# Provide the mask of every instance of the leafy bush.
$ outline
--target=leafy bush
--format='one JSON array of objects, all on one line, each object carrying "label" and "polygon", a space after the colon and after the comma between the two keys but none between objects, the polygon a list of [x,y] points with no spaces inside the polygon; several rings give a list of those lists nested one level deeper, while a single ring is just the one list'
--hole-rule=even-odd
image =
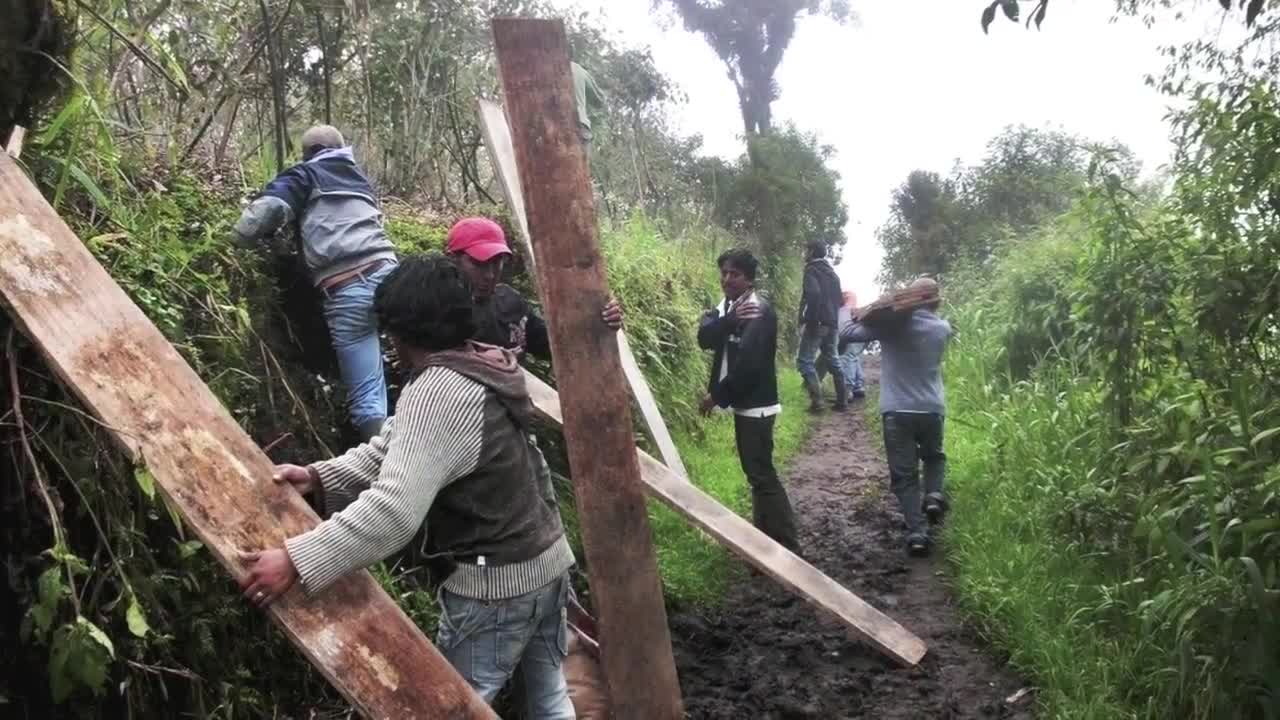
[{"label": "leafy bush", "polygon": [[[1277,296],[1280,225],[1280,164],[1273,163],[1280,114],[1273,88],[1259,88],[1228,102],[1204,101],[1185,121],[1199,134],[1195,153],[1182,159],[1171,198],[1146,207],[1103,167],[1075,213],[998,267],[988,297],[970,300],[958,313],[962,333],[946,367],[952,402],[952,454],[957,512],[946,536],[963,598],[1043,689],[1041,700],[1054,717],[1274,718],[1280,697],[1280,390],[1274,379],[1280,329]],[[1028,366],[1020,347],[1052,347]]]}]

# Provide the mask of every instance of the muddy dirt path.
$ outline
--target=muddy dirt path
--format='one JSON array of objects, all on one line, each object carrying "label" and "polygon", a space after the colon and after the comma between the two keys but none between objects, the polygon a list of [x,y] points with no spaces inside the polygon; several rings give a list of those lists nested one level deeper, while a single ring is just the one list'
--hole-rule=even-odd
[{"label": "muddy dirt path", "polygon": [[[861,402],[847,413],[821,415],[805,450],[793,460],[784,480],[795,508],[804,555],[810,562],[924,639],[930,651],[918,669],[900,669],[845,638],[839,626],[818,618],[815,610],[766,577],[750,577],[730,591],[725,607],[713,617],[678,614],[671,617],[676,659],[689,718],[705,719],[873,718],[877,719],[1032,718],[1029,700],[1010,707],[1004,700],[1023,687],[1020,681],[962,622],[942,578],[942,558],[910,559],[905,552],[896,503],[889,490],[881,442],[869,431]],[[877,367],[868,362],[868,383],[878,380]]]}]

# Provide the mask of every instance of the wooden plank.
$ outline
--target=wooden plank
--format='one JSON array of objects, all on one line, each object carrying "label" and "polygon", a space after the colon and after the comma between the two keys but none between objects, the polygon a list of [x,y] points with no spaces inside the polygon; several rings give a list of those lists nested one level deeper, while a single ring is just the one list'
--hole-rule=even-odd
[{"label": "wooden plank", "polygon": [[[319,520],[296,492],[271,482],[272,463],[248,437],[189,366],[81,243],[11,159],[0,153],[0,294],[12,317],[41,350],[61,379],[104,424],[114,429],[118,441],[136,460],[145,462],[167,502],[172,505],[219,562],[238,580],[245,575],[241,553],[282,546],[284,539],[313,527]],[[271,606],[270,615],[307,659],[367,718],[492,718],[496,717],[368,573],[359,571],[310,599],[297,587]]]},{"label": "wooden plank", "polygon": [[[849,628],[853,636],[903,666],[915,666],[928,651],[925,643],[916,636],[817,569],[773,540],[742,518],[693,485],[676,476],[651,456],[637,449],[646,491],[719,541],[723,545],[815,606],[835,616]],[[526,371],[525,377],[537,414],[546,422],[561,424],[560,401],[555,389]]]},{"label": "wooden plank", "polygon": [[7,154],[11,157],[15,159],[20,157],[23,147],[26,130],[23,126],[15,125],[13,127],[5,148]]},{"label": "wooden plank", "polygon": [[[509,125],[501,105],[481,97],[478,102],[482,132],[501,188],[514,219],[523,251],[530,265],[531,275],[536,276],[536,264],[529,234],[523,194],[516,165]],[[688,475],[679,453],[650,388],[634,356],[624,332],[617,332],[617,338],[624,371],[628,384],[665,464],[678,475],[687,479]]]},{"label": "wooden plank", "polygon": [[617,342],[598,314],[610,296],[596,232],[592,192],[585,156],[577,135],[566,38],[561,21],[494,19],[493,30],[504,90],[511,116],[522,119],[513,129],[514,145],[534,246],[557,376],[563,379],[564,432],[600,633],[601,659],[617,719],[674,720],[684,715],[632,431],[631,415]]},{"label": "wooden plank", "polygon": [[649,429],[664,463],[676,476],[688,480],[688,474],[669,430],[662,417],[655,398],[634,356],[624,332],[619,331],[616,335],[625,376],[633,396]]},{"label": "wooden plank", "polygon": [[882,321],[896,314],[923,307],[938,301],[939,297],[938,287],[924,288],[907,288],[889,292],[883,295],[874,302],[855,311],[853,316],[860,322],[874,323]]}]

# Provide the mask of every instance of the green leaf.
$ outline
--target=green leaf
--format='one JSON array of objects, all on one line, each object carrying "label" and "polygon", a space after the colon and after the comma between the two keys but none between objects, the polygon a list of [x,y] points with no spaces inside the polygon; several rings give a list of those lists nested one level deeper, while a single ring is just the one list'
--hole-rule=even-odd
[{"label": "green leaf", "polygon": [[1264,0],[1251,0],[1246,12],[1246,22],[1247,26],[1251,27],[1263,8]]},{"label": "green leaf", "polygon": [[1000,6],[1007,18],[1012,21],[1017,22],[1019,19],[1019,8],[1017,0],[1001,0]]},{"label": "green leaf", "polygon": [[143,494],[150,500],[154,500],[155,496],[155,479],[145,465],[139,465],[135,467],[134,474],[135,480]]},{"label": "green leaf", "polygon": [[135,636],[139,638],[145,638],[150,629],[142,609],[138,601],[136,596],[130,597],[130,602],[126,612],[126,619],[129,630]]},{"label": "green leaf", "polygon": [[185,542],[179,543],[178,548],[179,554],[182,559],[187,559],[193,556],[204,547],[203,543],[197,539]]},{"label": "green leaf", "polygon": [[109,637],[98,627],[83,616],[77,617],[77,624],[83,627],[91,638],[105,648],[109,656],[114,660],[114,647]]},{"label": "green leaf", "polygon": [[69,162],[67,168],[71,175],[90,195],[102,210],[107,211],[112,208],[112,204],[95,182],[91,179],[77,163]]},{"label": "green leaf", "polygon": [[86,100],[86,95],[77,93],[40,134],[38,142],[42,145],[46,145],[56,140],[65,124],[79,113]]},{"label": "green leaf", "polygon": [[1251,447],[1257,447],[1258,444],[1267,439],[1280,433],[1280,427],[1275,427],[1257,433],[1252,439],[1250,443]]}]

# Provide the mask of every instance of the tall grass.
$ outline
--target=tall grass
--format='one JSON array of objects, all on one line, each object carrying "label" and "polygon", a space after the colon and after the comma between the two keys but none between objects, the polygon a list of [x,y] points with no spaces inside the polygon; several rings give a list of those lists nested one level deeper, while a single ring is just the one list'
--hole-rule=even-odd
[{"label": "tall grass", "polygon": [[1214,266],[1231,245],[1207,243],[1173,207],[1139,208],[1110,184],[1087,195],[1075,214],[1004,259],[952,315],[960,331],[946,361],[951,492],[954,508],[943,538],[963,605],[1038,687],[1043,714],[1052,718],[1273,718],[1280,715],[1280,518],[1280,401],[1264,360],[1275,352],[1274,323],[1232,293],[1237,285]]}]

